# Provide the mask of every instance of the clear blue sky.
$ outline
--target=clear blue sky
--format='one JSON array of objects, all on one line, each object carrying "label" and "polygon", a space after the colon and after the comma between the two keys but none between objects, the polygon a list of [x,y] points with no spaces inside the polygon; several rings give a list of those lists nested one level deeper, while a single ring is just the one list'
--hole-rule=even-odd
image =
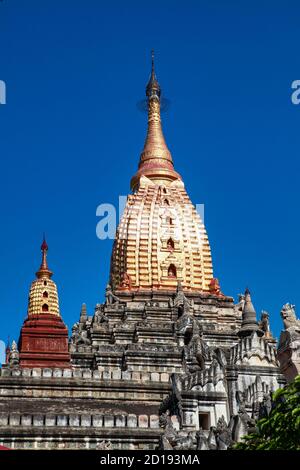
[{"label": "clear blue sky", "polygon": [[157,74],[165,95],[173,104],[164,118],[164,131],[178,171],[182,174],[193,203],[205,203],[205,220],[212,249],[215,276],[219,277],[224,293],[235,297],[249,285],[258,314],[263,308],[270,312],[272,330],[277,336],[281,330],[280,308],[287,301],[300,305],[299,282],[299,133],[300,107],[291,103],[291,82],[300,78],[299,36],[300,6],[296,1],[152,1],[4,0],[0,5],[0,78],[7,84],[7,105],[0,105],[1,211],[0,252],[1,318],[0,339],[17,339],[22,322],[26,315],[28,290],[39,264],[42,233],[46,230],[49,247],[49,263],[59,288],[61,312],[69,327],[78,319],[81,303],[86,301],[90,315],[96,303],[102,301],[109,270],[111,242],[96,239],[96,207],[103,202],[116,204],[119,196],[129,193],[129,181],[136,169],[146,130],[146,116],[137,110],[136,102],[144,97],[144,89],[149,73],[151,48],[156,50]]}]

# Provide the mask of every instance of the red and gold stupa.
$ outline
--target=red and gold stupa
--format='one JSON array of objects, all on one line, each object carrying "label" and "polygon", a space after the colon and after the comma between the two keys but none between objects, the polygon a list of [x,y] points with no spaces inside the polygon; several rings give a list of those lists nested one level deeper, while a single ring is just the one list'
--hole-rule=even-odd
[{"label": "red and gold stupa", "polygon": [[70,368],[70,356],[68,350],[68,330],[61,317],[59,307],[59,303],[57,289],[55,282],[51,279],[53,273],[49,270],[47,262],[47,256],[48,246],[44,237],[41,248],[42,252],[42,262],[40,268],[36,274],[37,278],[32,282],[30,290],[29,297],[27,317],[22,327],[19,340],[20,362],[20,367]]}]

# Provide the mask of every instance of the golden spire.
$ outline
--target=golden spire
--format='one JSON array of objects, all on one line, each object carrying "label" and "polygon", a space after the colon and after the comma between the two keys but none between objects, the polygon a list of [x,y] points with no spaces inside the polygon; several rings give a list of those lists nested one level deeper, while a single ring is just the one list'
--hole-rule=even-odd
[{"label": "golden spire", "polygon": [[48,246],[45,238],[45,234],[44,233],[43,240],[41,247],[42,255],[42,260],[40,268],[37,272],[36,274],[37,278],[46,278],[50,279],[53,274],[49,269],[48,267],[47,260],[47,256]]},{"label": "golden spire", "polygon": [[110,283],[113,291],[138,290],[176,290],[180,280],[184,290],[212,293],[221,296],[220,288],[215,280],[212,291],[213,268],[209,243],[204,223],[190,200],[180,176],[174,169],[171,155],[167,147],[162,131],[160,114],[161,90],[155,74],[153,53],[152,55],[152,70],[146,90],[148,109],[148,131],[143,151],[140,158],[139,169],[131,182],[133,193],[128,197],[126,206],[117,231],[111,260]]},{"label": "golden spire", "polygon": [[138,171],[131,180],[131,186],[133,190],[137,188],[141,177],[145,176],[157,183],[161,183],[165,184],[181,178],[179,174],[175,172],[171,154],[166,144],[162,130],[160,109],[161,103],[161,89],[156,77],[154,65],[154,51],[152,51],[152,65],[150,78],[146,87],[146,91],[148,110],[148,127],[147,134],[143,150],[140,157],[139,167]]}]

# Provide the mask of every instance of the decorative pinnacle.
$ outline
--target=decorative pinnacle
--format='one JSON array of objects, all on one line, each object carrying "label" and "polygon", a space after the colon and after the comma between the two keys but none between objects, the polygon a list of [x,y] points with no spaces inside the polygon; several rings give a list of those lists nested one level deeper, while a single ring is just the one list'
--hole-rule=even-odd
[{"label": "decorative pinnacle", "polygon": [[152,49],[151,52],[151,80],[155,79],[156,78],[155,76],[155,72],[154,57],[154,49]]},{"label": "decorative pinnacle", "polygon": [[42,259],[41,268],[44,269],[48,269],[47,262],[47,256],[48,246],[45,237],[45,233],[43,236],[43,241],[41,247],[42,255]]},{"label": "decorative pinnacle", "polygon": [[83,303],[81,308],[80,317],[80,323],[84,323],[87,319],[87,310],[86,305],[87,304]]},{"label": "decorative pinnacle", "polygon": [[49,270],[47,262],[47,256],[48,246],[46,241],[45,234],[43,236],[43,241],[41,246],[42,256],[42,260],[41,265],[39,270],[36,274],[38,278],[45,277],[49,278],[51,277],[53,273]]},{"label": "decorative pinnacle", "polygon": [[151,73],[149,81],[146,87],[146,94],[149,100],[155,98],[159,100],[160,98],[161,93],[161,89],[155,74],[154,55],[154,50],[152,50],[151,53]]},{"label": "decorative pinnacle", "polygon": [[264,335],[263,334],[259,327],[256,316],[256,312],[252,302],[250,291],[247,287],[245,293],[245,301],[242,314],[242,323],[241,328],[238,334],[240,337],[249,336],[254,332],[255,332],[260,336]]},{"label": "decorative pinnacle", "polygon": [[138,186],[140,178],[144,176],[158,184],[169,184],[173,181],[181,178],[179,174],[175,172],[171,154],[166,144],[163,133],[161,124],[160,103],[161,89],[155,74],[154,57],[154,51],[152,51],[151,68],[151,73],[149,81],[146,87],[146,93],[148,100],[148,125],[147,134],[143,150],[140,157],[139,167],[137,172],[133,177],[131,181],[131,187],[134,191]]},{"label": "decorative pinnacle", "polygon": [[5,355],[5,364],[8,364],[9,362],[9,358],[11,350],[10,343],[10,338],[8,335],[7,346],[6,344]]}]

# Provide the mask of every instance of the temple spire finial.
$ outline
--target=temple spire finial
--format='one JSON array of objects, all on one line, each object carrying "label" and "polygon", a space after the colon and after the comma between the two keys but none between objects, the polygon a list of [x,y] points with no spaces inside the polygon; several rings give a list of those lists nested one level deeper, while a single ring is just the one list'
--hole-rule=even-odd
[{"label": "temple spire finial", "polygon": [[154,54],[154,50],[152,50],[151,53],[151,73],[149,81],[146,87],[146,94],[148,98],[148,100],[157,99],[155,100],[160,101],[161,91],[161,89],[156,76],[155,71]]},{"label": "temple spire finial", "polygon": [[45,277],[51,278],[49,277],[51,277],[53,273],[49,270],[47,260],[48,245],[46,241],[45,232],[43,235],[43,241],[41,247],[42,255],[42,259],[40,268],[36,274],[38,278]]},{"label": "temple spire finial", "polygon": [[152,83],[155,79],[157,82],[155,71],[155,60],[154,49],[152,49],[151,52],[151,77]]},{"label": "temple spire finial", "polygon": [[146,86],[146,90],[148,113],[148,127],[144,147],[140,157],[139,167],[138,171],[133,177],[131,181],[131,186],[133,190],[137,188],[141,177],[144,176],[158,184],[169,184],[175,180],[181,180],[180,175],[175,171],[171,154],[166,144],[161,125],[161,89],[156,76],[154,60],[154,52],[152,49],[151,54],[151,71],[150,78]]},{"label": "temple spire finial", "polygon": [[152,75],[155,75],[154,59],[154,49],[151,50],[152,67]]},{"label": "temple spire finial", "polygon": [[85,323],[87,319],[87,308],[85,303],[83,303],[81,307],[80,316],[80,323]]},{"label": "temple spire finial", "polygon": [[43,234],[43,241],[41,247],[42,255],[42,259],[41,268],[46,269],[48,269],[47,262],[47,256],[48,246],[46,241],[45,232]]},{"label": "temple spire finial", "polygon": [[245,291],[245,301],[242,314],[242,321],[241,328],[238,334],[240,337],[251,336],[254,331],[260,336],[264,335],[260,328],[256,316],[256,312],[252,302],[250,291],[248,286]]}]

